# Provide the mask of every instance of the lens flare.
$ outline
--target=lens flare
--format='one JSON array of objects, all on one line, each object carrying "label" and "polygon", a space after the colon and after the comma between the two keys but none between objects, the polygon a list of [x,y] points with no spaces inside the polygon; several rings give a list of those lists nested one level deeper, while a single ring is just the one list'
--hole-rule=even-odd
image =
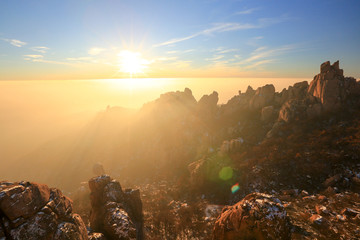
[{"label": "lens flare", "polygon": [[219,174],[219,178],[225,181],[231,179],[233,175],[233,169],[230,167],[224,167],[220,170]]},{"label": "lens flare", "polygon": [[240,188],[239,183],[237,183],[231,187],[231,191],[233,194],[237,192],[239,189],[240,191]]}]

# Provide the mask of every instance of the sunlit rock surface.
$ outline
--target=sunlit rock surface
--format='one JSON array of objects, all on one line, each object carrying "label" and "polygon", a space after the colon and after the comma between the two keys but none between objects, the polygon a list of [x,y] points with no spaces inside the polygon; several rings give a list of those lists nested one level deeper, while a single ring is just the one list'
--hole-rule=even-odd
[{"label": "sunlit rock surface", "polygon": [[256,90],[255,94],[250,101],[249,105],[250,109],[261,109],[266,106],[270,104],[273,101],[275,92],[275,87],[271,84],[269,84],[262,87],[260,87]]},{"label": "sunlit rock surface", "polygon": [[142,207],[139,191],[137,190],[127,190],[123,191],[119,183],[111,178],[107,175],[101,175],[103,176],[95,177],[89,180],[89,185],[91,193],[90,197],[91,203],[90,226],[96,232],[100,232],[104,234],[107,239],[142,239],[143,230]]},{"label": "sunlit rock surface", "polygon": [[221,240],[242,239],[290,239],[291,235],[291,225],[285,209],[280,200],[273,196],[259,193],[252,193],[236,204],[232,206],[225,207],[215,223],[213,235],[213,239]]},{"label": "sunlit rock surface", "polygon": [[335,62],[331,66],[329,61],[322,63],[321,65],[319,74],[315,76],[309,87],[308,92],[315,97],[322,103],[325,112],[339,110],[346,99],[352,94],[359,94],[359,86],[354,78],[344,77],[343,70],[339,68],[339,61]]},{"label": "sunlit rock surface", "polygon": [[0,238],[6,236],[1,239],[31,239],[35,240],[40,239],[76,239],[83,240],[88,239],[86,227],[79,215],[72,213],[72,201],[61,193],[60,189],[50,188],[45,185],[41,184],[26,182],[15,183],[11,182],[0,182]]}]

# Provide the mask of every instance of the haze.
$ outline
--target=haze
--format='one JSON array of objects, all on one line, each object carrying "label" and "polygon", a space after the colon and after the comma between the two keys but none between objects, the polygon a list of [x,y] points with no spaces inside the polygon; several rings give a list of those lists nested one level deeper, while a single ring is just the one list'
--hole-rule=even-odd
[{"label": "haze", "polygon": [[[53,139],[76,132],[80,132],[99,112],[104,110],[109,106],[119,106],[131,109],[138,109],[145,103],[156,99],[163,93],[171,91],[182,90],[186,87],[192,88],[195,98],[199,99],[204,95],[216,90],[220,93],[220,103],[225,103],[240,90],[244,92],[249,84],[255,88],[268,83],[274,83],[278,91],[290,84],[305,79],[233,79],[229,78],[221,80],[223,84],[218,86],[219,79],[115,79],[93,80],[41,81],[4,81],[0,82],[0,135],[1,158],[6,159],[5,163],[13,164],[19,158],[35,150],[45,143]],[[5,177],[7,171],[5,166],[4,171]]]}]

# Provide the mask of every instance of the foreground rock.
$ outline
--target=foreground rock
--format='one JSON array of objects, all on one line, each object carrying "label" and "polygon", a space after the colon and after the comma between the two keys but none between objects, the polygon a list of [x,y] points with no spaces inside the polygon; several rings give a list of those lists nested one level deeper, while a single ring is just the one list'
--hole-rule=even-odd
[{"label": "foreground rock", "polygon": [[107,175],[104,175],[92,178],[89,182],[89,186],[91,191],[90,199],[92,208],[90,218],[90,226],[94,231],[103,233],[107,239],[117,239],[121,240],[130,239],[142,239],[143,230],[142,232],[143,225],[142,206],[140,196],[140,192],[137,190],[127,190],[123,191],[119,183],[111,178]]},{"label": "foreground rock", "polygon": [[83,240],[88,239],[87,230],[80,216],[72,213],[72,201],[62,194],[60,190],[41,184],[26,182],[15,183],[11,182],[0,182],[0,239],[25,239],[29,240],[48,239],[66,239]]},{"label": "foreground rock", "polygon": [[279,199],[269,195],[258,193],[253,193],[246,196],[243,200],[232,206],[225,207],[215,223],[213,234],[213,239],[221,240],[232,239],[291,239],[291,225],[285,209]]}]

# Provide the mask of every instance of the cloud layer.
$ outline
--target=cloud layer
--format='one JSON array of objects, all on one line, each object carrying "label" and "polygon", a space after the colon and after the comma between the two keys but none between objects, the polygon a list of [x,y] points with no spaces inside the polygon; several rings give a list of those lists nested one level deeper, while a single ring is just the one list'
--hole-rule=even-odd
[{"label": "cloud layer", "polygon": [[4,38],[1,40],[8,42],[12,45],[18,47],[22,47],[26,45],[28,43],[15,39],[8,39]]}]

